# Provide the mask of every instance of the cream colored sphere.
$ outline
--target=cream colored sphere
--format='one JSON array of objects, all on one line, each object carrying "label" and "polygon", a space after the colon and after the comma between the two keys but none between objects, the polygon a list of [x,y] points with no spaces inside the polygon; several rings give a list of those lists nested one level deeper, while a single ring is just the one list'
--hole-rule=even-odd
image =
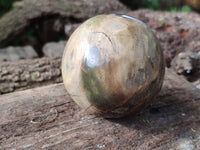
[{"label": "cream colored sphere", "polygon": [[72,99],[89,113],[99,115],[110,118],[110,117],[115,118],[138,112],[148,106],[159,92],[162,86],[165,68],[164,65],[163,54],[159,42],[154,34],[148,26],[139,20],[125,15],[120,16],[114,15],[100,15],[89,19],[86,21],[76,29],[69,39],[63,54],[62,65],[62,75],[65,86]]}]

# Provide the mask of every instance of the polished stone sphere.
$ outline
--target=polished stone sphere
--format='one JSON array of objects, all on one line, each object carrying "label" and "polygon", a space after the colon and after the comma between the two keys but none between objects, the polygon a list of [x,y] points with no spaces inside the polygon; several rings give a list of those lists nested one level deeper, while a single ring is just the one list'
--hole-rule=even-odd
[{"label": "polished stone sphere", "polygon": [[160,91],[163,81],[165,69],[162,50],[156,37],[149,27],[140,20],[124,15],[119,16],[117,15],[112,14],[108,15],[99,15],[89,19],[79,26],[70,37],[65,48],[62,61],[62,75],[65,87],[72,99],[89,113],[99,115],[108,118],[112,117],[113,118],[121,117],[133,113],[137,113],[149,105],[158,93]]}]

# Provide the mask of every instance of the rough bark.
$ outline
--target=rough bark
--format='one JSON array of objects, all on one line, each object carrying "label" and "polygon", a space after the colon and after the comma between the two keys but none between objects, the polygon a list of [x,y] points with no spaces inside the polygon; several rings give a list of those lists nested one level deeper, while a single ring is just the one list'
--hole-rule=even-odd
[{"label": "rough bark", "polygon": [[166,74],[163,87],[159,95],[151,106],[138,115],[132,115],[122,119],[105,119],[86,114],[84,110],[80,109],[70,98],[62,84],[57,84],[40,88],[7,94],[0,97],[0,149],[42,149],[100,149],[153,149],[157,150],[166,149],[200,149],[199,137],[200,131],[200,118],[199,114],[200,104],[200,91],[188,82],[170,70],[166,68]]},{"label": "rough bark", "polygon": [[111,13],[116,12],[122,10],[124,11],[128,9],[116,0],[108,0],[110,1],[104,0],[23,0],[23,1],[15,3],[13,10],[8,13],[1,18],[0,21],[0,31],[4,31],[0,35],[0,42],[1,40],[0,47],[1,47],[5,45],[11,41],[14,37],[20,33],[29,25],[36,19],[41,17],[55,15],[59,15],[63,17],[75,19],[84,20],[95,15],[105,13]]},{"label": "rough bark", "polygon": [[45,58],[30,60],[24,60],[16,62],[10,62],[0,63],[0,94],[11,92],[15,90],[21,90],[38,86],[46,85],[48,84],[61,82],[61,69],[60,71],[61,63],[61,59],[60,57],[58,58]]}]

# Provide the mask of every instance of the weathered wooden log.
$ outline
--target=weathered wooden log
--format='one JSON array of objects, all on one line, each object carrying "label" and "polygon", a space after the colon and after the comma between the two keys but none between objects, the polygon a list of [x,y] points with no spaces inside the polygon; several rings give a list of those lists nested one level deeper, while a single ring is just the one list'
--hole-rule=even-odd
[{"label": "weathered wooden log", "polygon": [[[185,51],[189,51],[198,52],[200,48],[200,28],[199,24],[200,22],[200,18],[198,14],[192,13],[180,13],[160,12],[156,12],[149,10],[141,10],[137,11],[129,11],[127,14],[140,19],[149,25],[153,29],[160,41],[164,51],[166,64],[169,68],[172,58],[180,52]],[[50,62],[51,60],[47,58],[38,60],[34,61],[35,60],[29,62],[24,61],[18,65],[16,62],[12,63],[8,62],[0,64],[0,68],[7,68],[3,70],[9,70],[10,74],[12,74],[12,78],[9,76],[4,74],[2,79],[2,71],[0,71],[0,93],[5,93],[24,88],[32,87],[49,83],[55,83],[55,78],[48,78],[44,80],[49,82],[36,82],[32,80],[31,84],[25,82],[21,80],[15,81],[15,77],[19,75],[14,70],[18,68],[26,68],[28,65],[25,64],[34,64],[37,62],[39,63],[40,60],[44,63],[44,60]],[[49,69],[53,71],[55,69],[60,68],[60,64],[61,58],[56,58],[58,59],[52,61],[56,63],[56,67]],[[1,27],[1,21],[5,19],[4,16],[0,21],[0,31],[8,30],[12,25]],[[27,20],[24,25],[20,27],[20,30],[31,23]],[[14,30],[9,29],[9,31],[13,38],[15,34],[15,27]],[[39,69],[33,67],[36,65],[32,65],[30,72],[33,72]],[[80,13],[74,13],[76,19],[81,18]],[[13,13],[13,11],[17,11],[18,9],[13,9],[9,14],[5,15],[10,17],[13,15],[8,15]],[[19,10],[24,13],[25,10],[21,10],[25,4],[22,3],[21,9],[19,6]],[[87,15],[91,16],[94,13],[86,13],[84,18],[87,18]],[[50,7],[45,7],[51,14]],[[56,77],[61,82],[60,74]],[[29,13],[28,9],[24,8],[27,12]],[[0,36],[4,36],[6,34],[0,34]],[[30,73],[26,76],[31,76]],[[25,2],[29,4],[29,1]],[[35,6],[37,4],[31,4]],[[98,6],[95,3],[94,6]],[[43,4],[42,6],[37,9],[42,8]],[[99,10],[98,13],[102,13]],[[105,13],[109,13],[106,10]],[[10,21],[13,19],[7,19]],[[52,13],[57,10],[55,9]],[[25,20],[29,18],[24,18]],[[102,2],[97,1],[100,3]],[[51,2],[54,3],[54,1]],[[37,16],[32,17],[38,17]],[[11,67],[11,69],[8,68]],[[42,1],[37,1],[40,2]],[[50,73],[45,73],[48,74]]]},{"label": "weathered wooden log", "polygon": [[107,13],[111,13],[122,10],[124,11],[128,9],[117,0],[100,0],[102,1],[96,0],[55,0],[23,0],[23,1],[15,3],[13,10],[8,13],[1,18],[0,21],[0,32],[1,30],[0,39],[0,47],[1,47],[10,42],[14,37],[20,33],[29,25],[34,21],[34,19],[46,16],[59,15],[63,17],[69,18],[73,18],[81,20],[84,20],[97,14]]},{"label": "weathered wooden log", "polygon": [[[32,2],[33,0],[30,1],[24,0],[17,5],[13,10],[0,19],[0,31],[4,31],[4,34],[0,34],[0,47],[1,47],[7,44],[20,33],[24,30],[24,28],[30,25],[34,19],[39,18],[46,15],[59,14],[75,20],[83,21],[88,18],[95,15],[102,13],[110,13],[127,14],[134,17],[140,19],[151,27],[155,32],[160,41],[166,56],[166,64],[169,68],[172,58],[178,53],[184,51],[190,51],[197,52],[200,47],[200,41],[199,43],[200,35],[200,28],[199,24],[200,22],[200,18],[198,14],[194,13],[176,13],[153,11],[149,10],[129,11],[125,8],[119,3],[115,0],[109,1],[86,1],[82,0],[77,2],[79,0],[67,1],[62,5],[58,5],[61,0],[57,1],[49,0],[42,1],[40,0],[35,3]],[[68,9],[72,7],[74,9]],[[102,8],[99,6],[102,5]]]},{"label": "weathered wooden log", "polygon": [[161,92],[152,105],[141,113],[137,115],[132,115],[122,119],[105,119],[89,115],[88,115],[71,100],[64,87],[63,84],[58,84],[4,95],[0,97],[0,149],[42,149],[91,149],[200,149],[200,117],[199,113],[200,109],[200,91],[184,79],[176,75],[173,71],[166,69],[165,81]]},{"label": "weathered wooden log", "polygon": [[61,58],[40,58],[42,59],[27,60],[23,60],[16,62],[8,62],[0,63],[0,94],[11,92],[15,90],[21,90],[40,86],[54,83],[58,83],[62,81],[61,76]]}]

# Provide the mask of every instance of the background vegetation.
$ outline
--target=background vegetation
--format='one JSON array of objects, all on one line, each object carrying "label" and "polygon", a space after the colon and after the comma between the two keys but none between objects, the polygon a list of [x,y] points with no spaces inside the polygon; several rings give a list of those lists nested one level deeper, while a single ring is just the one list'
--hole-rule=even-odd
[{"label": "background vegetation", "polygon": [[191,11],[191,8],[189,6],[185,5],[183,5],[183,0],[119,0],[130,8],[134,10],[134,9],[145,8],[151,9],[154,10],[164,10],[174,12],[174,11],[189,12]]},{"label": "background vegetation", "polygon": [[[147,8],[154,10],[166,10],[174,12],[174,11],[178,11],[187,12],[191,11],[190,7],[186,6],[187,5],[181,6],[171,6],[163,7],[162,4],[162,0],[119,0],[128,6],[132,9]],[[2,16],[11,9],[12,9],[12,7],[13,3],[17,1],[22,1],[20,0],[0,0],[0,17]],[[165,0],[166,2],[171,0]]]}]

